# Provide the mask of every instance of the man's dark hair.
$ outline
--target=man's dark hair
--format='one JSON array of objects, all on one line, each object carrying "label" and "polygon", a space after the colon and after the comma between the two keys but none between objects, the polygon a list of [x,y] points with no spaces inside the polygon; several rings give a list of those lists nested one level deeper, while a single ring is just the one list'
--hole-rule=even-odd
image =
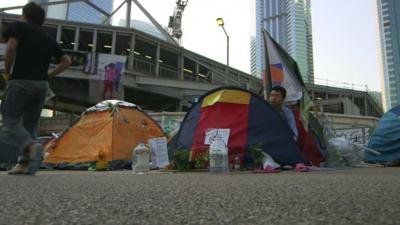
[{"label": "man's dark hair", "polygon": [[284,99],[286,96],[286,94],[287,92],[285,88],[280,86],[276,86],[272,87],[271,91],[276,91],[281,93]]},{"label": "man's dark hair", "polygon": [[29,22],[40,26],[41,25],[44,23],[45,19],[45,12],[43,8],[39,5],[33,2],[28,2],[23,8],[23,15],[28,21]]}]

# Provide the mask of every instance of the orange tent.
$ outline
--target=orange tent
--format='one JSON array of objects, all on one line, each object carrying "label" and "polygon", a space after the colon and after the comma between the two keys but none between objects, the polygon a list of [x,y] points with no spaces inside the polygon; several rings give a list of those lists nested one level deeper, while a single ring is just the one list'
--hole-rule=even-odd
[{"label": "orange tent", "polygon": [[149,138],[160,137],[165,136],[160,126],[150,117],[137,106],[128,102],[113,100],[108,100],[100,103],[95,106],[88,109],[82,114],[78,122],[64,132],[60,137],[56,139],[56,145],[51,148],[51,141],[47,143],[47,150],[43,164],[55,166],[60,165],[68,165],[85,164],[97,161],[102,150],[105,155],[105,159],[110,162],[118,162],[131,160],[132,156],[132,149],[136,147],[142,139],[146,143]]}]

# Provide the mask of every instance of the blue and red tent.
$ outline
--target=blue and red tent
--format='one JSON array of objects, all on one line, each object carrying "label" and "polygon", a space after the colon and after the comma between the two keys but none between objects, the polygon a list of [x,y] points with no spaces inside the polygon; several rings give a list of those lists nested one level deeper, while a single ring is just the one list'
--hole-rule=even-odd
[{"label": "blue and red tent", "polygon": [[185,117],[175,141],[175,150],[186,150],[191,151],[191,160],[195,159],[197,155],[208,151],[209,146],[206,142],[206,132],[213,129],[229,129],[229,137],[227,145],[229,150],[229,157],[231,161],[238,154],[243,161],[244,153],[249,147],[255,145],[260,145],[263,151],[271,156],[277,162],[282,165],[294,165],[300,162],[307,163],[300,151],[297,144],[293,138],[293,133],[287,124],[281,117],[276,110],[260,97],[246,90],[234,87],[221,87],[204,94],[191,108]]}]

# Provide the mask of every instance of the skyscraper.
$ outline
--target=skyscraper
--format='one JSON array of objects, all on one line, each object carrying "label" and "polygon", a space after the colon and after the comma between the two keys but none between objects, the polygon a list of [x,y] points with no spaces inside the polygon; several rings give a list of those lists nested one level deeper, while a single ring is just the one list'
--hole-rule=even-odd
[{"label": "skyscraper", "polygon": [[[256,76],[261,76],[262,70],[264,67],[264,44],[262,30],[266,29],[270,34],[297,62],[303,78],[305,82],[314,82],[312,37],[311,14],[311,7],[310,0],[256,0],[256,33],[255,37],[256,53],[251,55],[251,64],[255,64],[257,69],[254,72],[252,69],[252,74]],[[255,45],[252,42],[252,47]]]},{"label": "skyscraper", "polygon": [[389,109],[400,104],[400,21],[400,1],[396,0],[377,0],[379,23],[380,38],[382,62],[383,74],[383,103],[385,110]]},{"label": "skyscraper", "polygon": [[251,71],[251,74],[256,75],[257,73],[257,62],[259,62],[255,59],[257,59],[257,53],[256,40],[254,36],[251,37],[250,53],[251,63],[250,67]]}]

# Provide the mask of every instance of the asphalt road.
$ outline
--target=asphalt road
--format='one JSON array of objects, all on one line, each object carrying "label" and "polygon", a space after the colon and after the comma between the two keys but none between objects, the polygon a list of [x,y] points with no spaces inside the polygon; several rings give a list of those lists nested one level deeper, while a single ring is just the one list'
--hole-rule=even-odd
[{"label": "asphalt road", "polygon": [[129,171],[101,172],[77,171],[40,171],[34,176],[10,176],[0,171],[0,224],[150,224],[283,224],[287,225],[308,224],[400,224],[400,168],[368,168],[359,169],[298,173],[290,171],[285,171],[278,174],[254,174],[243,172],[227,175],[213,175],[205,172],[183,173],[168,173],[154,172],[144,175],[134,175]]}]

